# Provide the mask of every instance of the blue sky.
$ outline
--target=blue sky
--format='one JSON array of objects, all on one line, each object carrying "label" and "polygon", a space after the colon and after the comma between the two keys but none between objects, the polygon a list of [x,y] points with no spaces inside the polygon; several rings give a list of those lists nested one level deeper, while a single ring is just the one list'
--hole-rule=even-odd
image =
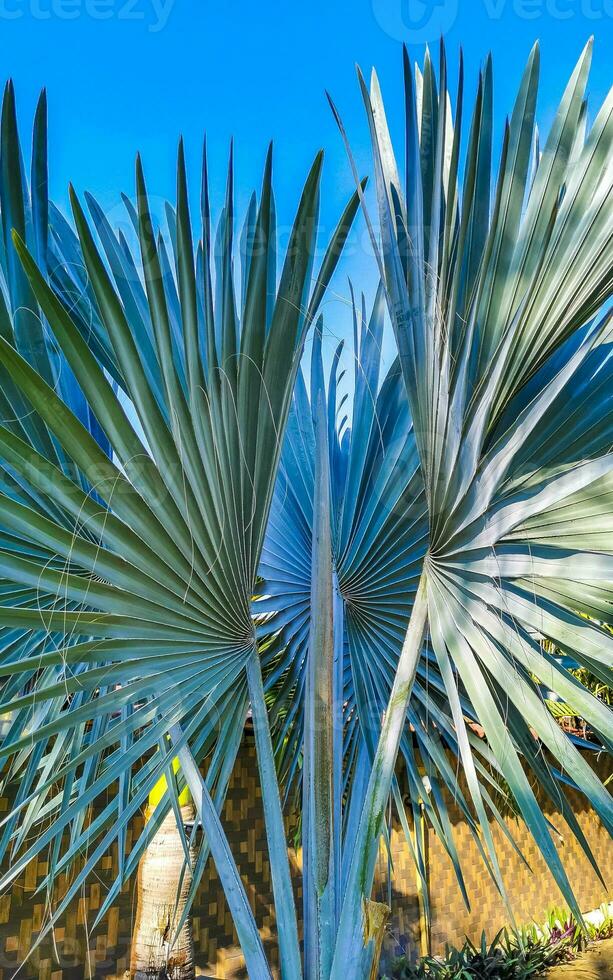
[{"label": "blue sky", "polygon": [[[179,134],[184,134],[193,189],[196,193],[202,134],[207,131],[215,196],[222,194],[228,140],[235,136],[239,209],[246,204],[249,189],[258,185],[268,139],[275,140],[276,188],[280,224],[290,223],[301,186],[315,152],[323,146],[326,152],[323,191],[322,229],[330,229],[353,186],[343,147],[324,95],[329,88],[341,111],[362,173],[369,173],[370,157],[366,127],[355,75],[356,62],[366,71],[376,65],[398,147],[402,146],[401,40],[409,42],[412,55],[422,58],[424,41],[435,43],[443,31],[453,74],[460,43],[464,50],[468,96],[475,92],[477,69],[490,49],[494,56],[495,103],[499,127],[510,110],[523,65],[536,37],[541,40],[541,80],[539,122],[545,132],[564,85],[587,38],[594,33],[596,44],[589,92],[592,108],[602,100],[610,83],[613,36],[613,0],[343,0],[311,0],[307,3],[275,0],[211,2],[207,0],[0,0],[0,41],[2,72],[14,79],[23,134],[29,126],[39,88],[46,84],[49,99],[52,195],[61,207],[66,207],[68,181],[95,194],[113,218],[120,220],[119,189],[132,195],[135,151],[142,152],[150,193],[155,197],[173,196],[176,145]],[[376,277],[373,262],[360,247],[345,262],[327,306],[329,332],[341,335],[347,331],[346,272],[372,296]]]}]

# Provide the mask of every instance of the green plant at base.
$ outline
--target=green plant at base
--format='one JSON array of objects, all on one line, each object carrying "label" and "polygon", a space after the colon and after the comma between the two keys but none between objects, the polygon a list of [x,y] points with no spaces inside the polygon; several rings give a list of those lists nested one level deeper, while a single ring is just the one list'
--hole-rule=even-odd
[{"label": "green plant at base", "polygon": [[484,932],[478,947],[467,938],[461,948],[446,947],[444,955],[439,958],[428,956],[412,966],[405,957],[397,959],[392,965],[390,975],[383,980],[525,980],[543,975],[551,966],[574,958],[577,946],[573,935],[555,940],[548,936],[534,935],[530,929],[516,935],[503,929],[488,945]]},{"label": "green plant at base", "polygon": [[398,957],[390,964],[390,973],[385,975],[381,980],[526,980],[543,975],[551,966],[572,961],[587,948],[591,941],[607,939],[613,935],[613,917],[606,904],[601,907],[602,921],[599,925],[588,924],[583,928],[568,909],[556,907],[550,909],[543,927],[532,924],[517,930],[502,929],[489,944],[484,931],[477,946],[468,937],[460,948],[446,945],[444,955],[423,957],[413,964],[406,955]]}]

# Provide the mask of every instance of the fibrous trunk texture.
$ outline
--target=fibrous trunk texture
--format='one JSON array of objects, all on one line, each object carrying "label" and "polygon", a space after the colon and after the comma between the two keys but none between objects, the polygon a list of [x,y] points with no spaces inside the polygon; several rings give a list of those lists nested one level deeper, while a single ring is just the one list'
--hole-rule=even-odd
[{"label": "fibrous trunk texture", "polygon": [[[191,881],[191,871],[186,867],[181,881],[185,857],[180,835],[172,809],[156,833],[139,863],[137,888],[138,892],[136,918],[132,941],[130,971],[131,980],[195,980],[194,951],[191,921],[189,915],[171,949],[171,944],[187,898]],[[184,824],[194,822],[194,807],[191,803],[182,807],[181,811]]]}]

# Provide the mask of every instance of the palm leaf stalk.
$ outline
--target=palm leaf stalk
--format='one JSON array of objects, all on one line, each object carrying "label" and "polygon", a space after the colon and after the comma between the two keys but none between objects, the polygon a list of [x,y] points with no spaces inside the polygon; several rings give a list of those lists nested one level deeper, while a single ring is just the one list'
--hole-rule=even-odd
[{"label": "palm leaf stalk", "polygon": [[611,716],[538,641],[547,637],[599,676],[610,678],[613,650],[609,634],[580,617],[584,611],[607,623],[611,618],[613,541],[609,533],[613,471],[610,420],[610,317],[598,314],[611,294],[613,257],[611,248],[613,97],[611,92],[588,129],[585,96],[592,42],[588,43],[571,77],[541,153],[534,123],[539,57],[537,46],[531,52],[510,121],[506,122],[497,177],[492,171],[492,68],[489,59],[479,81],[461,180],[459,167],[463,88],[461,63],[454,120],[451,116],[443,45],[437,82],[428,52],[422,70],[413,70],[405,51],[406,173],[401,185],[375,73],[369,88],[359,75],[372,138],[381,228],[380,262],[411,411],[427,503],[429,541],[418,589],[373,762],[345,893],[331,977],[367,976],[374,944],[365,942],[365,903],[370,896],[379,837],[422,646],[428,631],[453,714],[464,771],[478,811],[481,807],[460,699],[464,689],[484,729],[490,747],[551,872],[576,915],[581,915],[552,837],[518,753],[551,786],[556,775],[535,750],[533,731],[559,764],[564,777],[582,790],[608,828],[612,829],[612,801],[586,760],[550,717],[534,677],[576,705],[611,751]]},{"label": "palm leaf stalk", "polygon": [[[32,824],[39,834],[3,877],[4,887],[49,843],[57,850],[45,886],[87,849],[87,856],[36,944],[64,911],[104,851],[116,840],[124,855],[126,827],[163,774],[168,788],[109,890],[98,917],[106,911],[188,783],[205,833],[194,866],[186,911],[201,878],[210,848],[224,887],[251,977],[271,976],[254,918],[219,818],[249,702],[254,718],[284,976],[297,977],[301,971],[293,895],[251,606],[283,434],[304,340],[331,276],[359,203],[353,194],[314,277],[313,273],[322,154],[316,158],[303,192],[278,281],[271,152],[267,159],[260,201],[252,200],[242,237],[242,294],[236,297],[233,262],[233,163],[216,241],[212,246],[206,159],[203,166],[202,237],[194,251],[183,152],[179,147],[176,210],[168,207],[172,255],[153,226],[141,164],[137,161],[137,208],[131,209],[141,248],[138,262],[129,252],[125,239],[113,234],[94,200],[88,201],[102,253],[75,192],[71,197],[77,240],[61,225],[67,249],[79,247],[97,331],[90,346],[75,316],[73,298],[79,282],[65,270],[48,283],[18,230],[13,237],[30,286],[93,414],[113,449],[109,460],[62,397],[7,338],[1,338],[3,361],[29,412],[67,458],[86,487],[65,476],[46,453],[25,443],[8,425],[0,426],[0,454],[31,491],[59,510],[71,529],[4,494],[0,503],[3,523],[17,522],[28,557],[3,556],[4,572],[13,582],[37,587],[38,608],[23,608],[9,592],[0,614],[5,630],[69,632],[77,642],[45,648],[41,659],[8,649],[3,673],[10,675],[11,710],[16,718],[0,750],[20,774],[33,745],[43,761],[10,819],[17,822],[31,802],[46,799]],[[84,810],[118,779],[121,790],[86,827]],[[52,738],[66,732],[66,748],[49,748]],[[43,712],[39,726],[29,727],[33,705]],[[197,764],[210,753],[207,777],[202,779]],[[53,789],[62,779],[70,788],[67,797]],[[61,853],[62,833],[70,830],[70,846]],[[172,757],[181,763],[172,779]]]}]

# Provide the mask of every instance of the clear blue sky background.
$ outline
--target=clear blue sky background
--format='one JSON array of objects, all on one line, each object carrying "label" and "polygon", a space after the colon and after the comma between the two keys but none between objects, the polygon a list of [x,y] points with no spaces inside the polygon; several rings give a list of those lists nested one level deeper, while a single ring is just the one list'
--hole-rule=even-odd
[{"label": "clear blue sky background", "polygon": [[[587,38],[593,33],[597,41],[589,90],[592,109],[601,102],[610,83],[613,42],[613,0],[394,0],[259,0],[0,0],[0,50],[3,75],[14,78],[22,133],[29,128],[38,90],[47,85],[49,99],[52,196],[65,209],[68,181],[95,194],[113,218],[120,220],[119,189],[132,195],[134,152],[141,150],[151,195],[173,197],[176,142],[184,134],[195,199],[199,177],[199,154],[204,130],[208,136],[214,195],[222,194],[228,140],[235,136],[239,209],[245,206],[249,190],[258,184],[267,143],[272,137],[276,147],[276,191],[280,224],[290,223],[302,182],[316,150],[326,150],[322,227],[330,229],[353,186],[343,147],[324,95],[329,88],[341,111],[362,173],[370,172],[368,137],[353,66],[377,67],[398,148],[402,146],[401,40],[409,42],[412,55],[422,59],[424,41],[435,43],[443,31],[453,74],[460,44],[464,47],[467,95],[474,93],[478,68],[490,49],[494,56],[495,102],[499,131],[513,100],[523,66],[535,38],[541,39],[540,126],[545,132],[565,83]],[[328,330],[335,335],[347,332],[346,273],[372,296],[376,278],[372,260],[359,248],[344,264],[327,307]]]}]

